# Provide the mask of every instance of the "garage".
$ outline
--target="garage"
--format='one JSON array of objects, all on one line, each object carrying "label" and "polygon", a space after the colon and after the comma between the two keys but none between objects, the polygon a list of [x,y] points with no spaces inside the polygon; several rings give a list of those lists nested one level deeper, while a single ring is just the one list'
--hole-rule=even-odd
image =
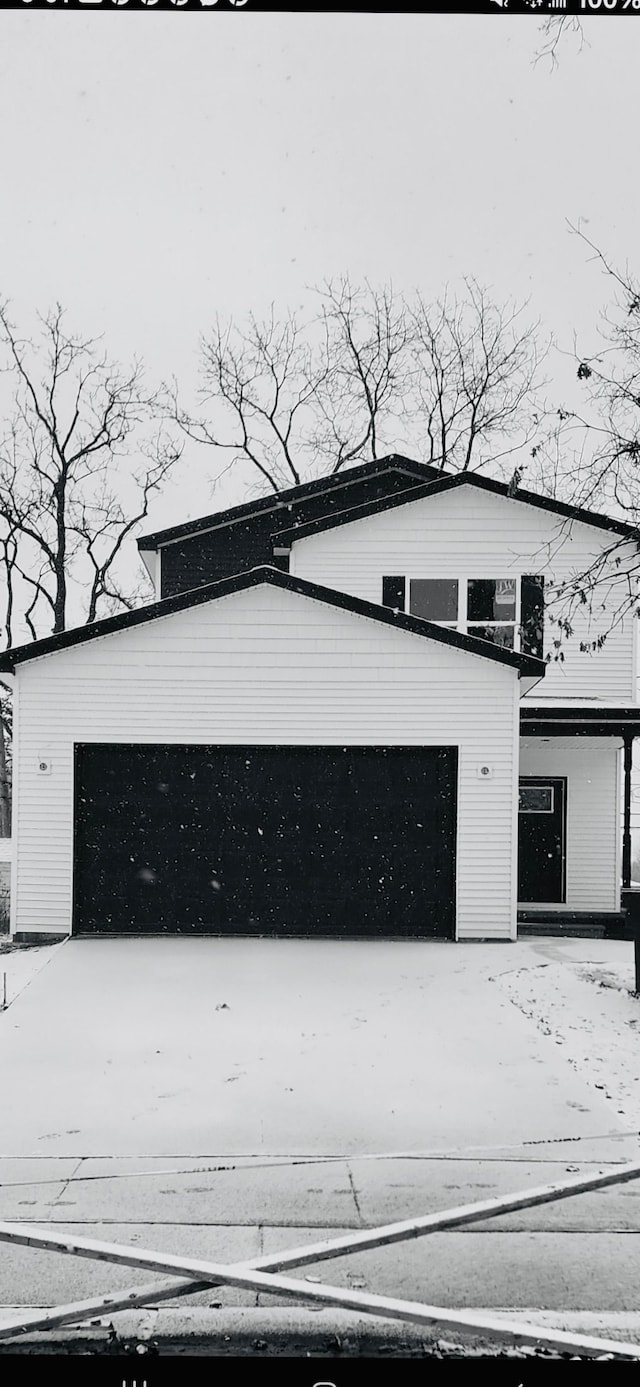
[{"label": "garage", "polygon": [[75,934],[232,934],[270,936],[395,937],[455,938],[457,751],[455,747],[156,745],[86,744],[75,747],[74,874],[73,929]]},{"label": "garage", "polygon": [[265,568],[27,645],[0,657],[14,679],[19,706],[19,746],[15,759],[11,932],[29,940],[52,934],[187,934],[440,939],[515,939],[515,812],[518,770],[519,694],[545,665],[485,641]]}]

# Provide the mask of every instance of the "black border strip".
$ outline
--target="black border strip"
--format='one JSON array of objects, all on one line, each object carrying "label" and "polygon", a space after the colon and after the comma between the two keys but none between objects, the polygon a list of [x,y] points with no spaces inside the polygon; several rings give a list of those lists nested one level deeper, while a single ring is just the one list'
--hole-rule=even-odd
[{"label": "black border strip", "polygon": [[261,566],[232,577],[178,594],[149,605],[51,636],[47,638],[0,653],[0,672],[13,672],[18,664],[50,654],[224,597],[265,583],[381,623],[517,669],[524,675],[543,677],[547,668],[546,662],[534,656],[503,650],[489,642],[438,626],[433,623],[315,584],[267,566]]}]

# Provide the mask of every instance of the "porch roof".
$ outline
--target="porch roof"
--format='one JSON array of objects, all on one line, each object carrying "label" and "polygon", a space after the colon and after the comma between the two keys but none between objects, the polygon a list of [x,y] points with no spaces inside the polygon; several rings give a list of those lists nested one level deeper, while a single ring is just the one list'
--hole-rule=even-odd
[{"label": "porch roof", "polygon": [[568,736],[602,736],[631,738],[640,735],[640,704],[622,703],[585,697],[563,700],[525,699],[521,702],[520,721],[521,735]]}]

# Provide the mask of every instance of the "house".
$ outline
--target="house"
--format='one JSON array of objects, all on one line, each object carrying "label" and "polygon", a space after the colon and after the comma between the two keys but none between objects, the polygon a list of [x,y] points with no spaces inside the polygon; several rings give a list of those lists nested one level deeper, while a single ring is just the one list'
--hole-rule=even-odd
[{"label": "house", "polygon": [[[629,801],[632,739],[640,727],[636,690],[636,620],[621,609],[620,579],[632,584],[639,545],[630,526],[471,474],[451,475],[395,455],[142,538],[138,546],[155,584],[154,603],[2,654],[0,669],[15,687],[12,931],[20,939],[52,935],[200,933],[512,940],[520,928],[615,930],[621,923],[621,878],[630,872]],[[567,586],[596,563],[601,574],[595,603],[579,604],[571,635],[559,636],[553,617],[558,585]],[[622,799],[626,804],[625,835],[619,831]]]}]

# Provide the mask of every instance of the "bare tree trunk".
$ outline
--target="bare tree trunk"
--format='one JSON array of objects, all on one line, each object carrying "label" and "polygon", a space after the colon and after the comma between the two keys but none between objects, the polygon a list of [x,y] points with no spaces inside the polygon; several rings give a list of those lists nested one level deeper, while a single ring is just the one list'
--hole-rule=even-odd
[{"label": "bare tree trunk", "polygon": [[5,838],[11,836],[11,798],[8,771],[5,730],[4,719],[0,714],[0,837]]}]

